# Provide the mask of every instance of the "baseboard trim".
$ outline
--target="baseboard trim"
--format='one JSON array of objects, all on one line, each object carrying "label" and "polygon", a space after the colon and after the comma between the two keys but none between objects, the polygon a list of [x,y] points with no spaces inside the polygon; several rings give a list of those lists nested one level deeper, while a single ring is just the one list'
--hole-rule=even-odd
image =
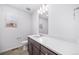
[{"label": "baseboard trim", "polygon": [[19,48],[23,46],[19,46],[17,47],[16,47],[12,49],[7,50],[3,52],[0,52],[0,55],[3,53],[14,50]]}]

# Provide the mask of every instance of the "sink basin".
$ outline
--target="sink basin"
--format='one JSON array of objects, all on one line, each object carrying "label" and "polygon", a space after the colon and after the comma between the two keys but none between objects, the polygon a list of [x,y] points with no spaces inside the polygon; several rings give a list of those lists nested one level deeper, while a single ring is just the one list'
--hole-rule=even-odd
[{"label": "sink basin", "polygon": [[44,36],[44,35],[39,34],[37,35],[31,35],[36,38],[40,38]]},{"label": "sink basin", "polygon": [[42,37],[40,36],[34,36],[32,37],[38,38]]},{"label": "sink basin", "polygon": [[38,38],[42,37],[39,35],[33,35],[33,37]]}]

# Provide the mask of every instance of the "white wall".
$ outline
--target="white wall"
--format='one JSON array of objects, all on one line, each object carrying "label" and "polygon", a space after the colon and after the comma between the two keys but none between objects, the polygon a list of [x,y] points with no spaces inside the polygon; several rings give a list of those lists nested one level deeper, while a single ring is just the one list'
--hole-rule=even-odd
[{"label": "white wall", "polygon": [[39,33],[48,34],[48,19],[47,19],[40,17],[39,20],[39,24],[42,24],[43,28],[41,28],[43,29],[39,28]]},{"label": "white wall", "polygon": [[49,5],[49,22],[48,20],[49,24],[49,27],[48,32],[49,30],[48,34],[49,32],[49,36],[54,36],[62,38],[64,40],[66,40],[72,42],[76,42],[76,40],[75,33],[76,35],[75,30],[76,32],[75,27],[75,22],[73,17],[74,13],[74,8],[75,8],[79,5],[76,5],[72,4],[74,5],[70,4],[71,5],[65,4],[67,5],[63,4],[65,5],[62,4],[58,5],[60,4],[55,4],[53,5]]},{"label": "white wall", "polygon": [[[15,8],[17,8],[9,7],[9,6],[6,6],[4,5],[4,6],[2,6],[2,8],[0,7],[0,12],[1,12],[0,14],[2,18],[0,18],[0,41],[1,43],[0,43],[0,52],[3,52],[9,50],[9,49],[13,49],[13,48],[19,47],[21,45],[19,43],[20,40],[19,39],[22,39],[23,40],[22,38],[26,37],[27,36],[27,34],[31,34],[32,33],[32,30],[31,30],[32,29],[31,26],[32,26],[32,16],[29,14],[25,12]],[[8,14],[8,16],[12,16],[13,15],[13,16],[16,16],[17,28],[8,28],[5,26],[6,21],[5,21]],[[18,39],[18,38],[20,38]],[[2,13],[2,14],[1,14]],[[19,40],[19,41],[18,41]]]},{"label": "white wall", "polygon": [[39,32],[39,15],[36,10],[34,13],[33,11],[32,18],[32,22],[33,20],[32,27],[33,31],[32,29],[33,34],[38,34]]},{"label": "white wall", "polygon": [[78,44],[79,42],[79,10],[75,10],[75,19],[74,17],[75,25],[74,23],[75,27],[74,25],[75,29],[75,39],[76,37]]},{"label": "white wall", "polygon": [[3,9],[2,11],[2,5],[0,5],[0,51],[2,49],[2,45],[1,38],[2,34],[1,36],[2,32],[2,13]]}]

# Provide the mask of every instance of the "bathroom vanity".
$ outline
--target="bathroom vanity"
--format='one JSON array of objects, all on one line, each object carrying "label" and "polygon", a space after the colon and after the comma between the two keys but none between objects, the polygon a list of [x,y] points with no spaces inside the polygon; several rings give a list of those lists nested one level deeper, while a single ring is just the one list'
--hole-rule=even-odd
[{"label": "bathroom vanity", "polygon": [[52,51],[46,47],[32,39],[33,38],[28,37],[28,50],[30,55],[59,55],[53,51]]},{"label": "bathroom vanity", "polygon": [[48,36],[40,36],[42,37],[35,35],[31,35],[29,36],[28,37],[28,51],[30,55],[79,55],[79,49],[77,45],[77,44],[71,42],[65,41],[59,38],[52,37],[52,38]]}]

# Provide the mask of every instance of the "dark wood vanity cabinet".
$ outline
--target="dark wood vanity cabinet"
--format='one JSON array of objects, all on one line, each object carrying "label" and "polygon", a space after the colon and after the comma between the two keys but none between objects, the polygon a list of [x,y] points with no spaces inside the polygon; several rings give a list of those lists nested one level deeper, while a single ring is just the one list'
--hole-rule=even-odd
[{"label": "dark wood vanity cabinet", "polygon": [[41,45],[41,54],[46,55],[56,55],[58,54],[54,52],[45,47],[46,46]]},{"label": "dark wood vanity cabinet", "polygon": [[33,55],[39,55],[39,53],[40,53],[38,48],[37,47],[33,45],[33,51],[32,49]]},{"label": "dark wood vanity cabinet", "polygon": [[28,50],[30,55],[32,55],[32,47],[33,49],[31,42],[29,40],[28,45]]},{"label": "dark wood vanity cabinet", "polygon": [[30,55],[39,55],[40,53],[39,49],[40,51],[40,44],[39,44],[35,41],[30,38],[28,38],[28,50]]},{"label": "dark wood vanity cabinet", "polygon": [[28,51],[30,55],[58,55],[58,54],[50,50],[44,46],[39,43],[28,37]]}]

